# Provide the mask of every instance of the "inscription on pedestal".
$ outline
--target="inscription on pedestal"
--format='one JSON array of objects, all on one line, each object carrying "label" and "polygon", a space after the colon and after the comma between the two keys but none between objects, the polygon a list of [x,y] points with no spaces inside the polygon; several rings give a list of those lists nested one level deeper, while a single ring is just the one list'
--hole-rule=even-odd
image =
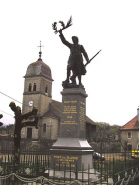
[{"label": "inscription on pedestal", "polygon": [[75,168],[76,165],[79,157],[77,156],[70,156],[64,155],[66,156],[60,155],[54,155],[55,166],[58,167],[62,167],[71,168],[69,167],[74,168]]},{"label": "inscription on pedestal", "polygon": [[80,123],[80,130],[84,130],[85,128],[85,103],[81,102],[80,103],[80,113],[79,111],[80,117],[79,116]]},{"label": "inscription on pedestal", "polygon": [[74,114],[77,114],[77,104],[76,106],[77,102],[76,100],[74,101],[64,101],[64,107],[63,114],[68,116],[65,117],[65,120],[62,122],[61,123],[62,125],[66,124],[64,125],[68,124],[69,126],[69,124],[73,125],[77,125],[78,124],[75,120],[74,118]]},{"label": "inscription on pedestal", "polygon": [[[63,137],[72,138],[85,138],[86,133],[86,129],[85,125],[86,121],[86,103],[85,98],[87,98],[81,95],[83,94],[76,94],[76,90],[75,90],[73,95],[71,94],[65,93],[63,97],[62,98],[62,110],[61,114],[60,131],[60,137],[65,138]],[[68,91],[72,92],[69,90],[68,90]]]}]

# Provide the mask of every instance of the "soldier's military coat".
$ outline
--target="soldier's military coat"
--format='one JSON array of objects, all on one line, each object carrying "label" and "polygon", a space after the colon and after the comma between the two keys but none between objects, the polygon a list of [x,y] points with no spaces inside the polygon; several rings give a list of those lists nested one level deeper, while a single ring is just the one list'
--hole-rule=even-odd
[{"label": "soldier's military coat", "polygon": [[87,62],[88,60],[88,56],[83,46],[78,44],[79,43],[75,44],[72,44],[67,41],[62,33],[59,34],[61,35],[59,35],[63,44],[65,44],[68,48],[69,46],[70,51],[70,55],[68,60],[68,64],[67,68],[73,70],[73,68],[76,74],[76,76],[81,75],[85,75],[86,71],[85,67],[83,63],[83,60],[82,53],[85,58]]}]

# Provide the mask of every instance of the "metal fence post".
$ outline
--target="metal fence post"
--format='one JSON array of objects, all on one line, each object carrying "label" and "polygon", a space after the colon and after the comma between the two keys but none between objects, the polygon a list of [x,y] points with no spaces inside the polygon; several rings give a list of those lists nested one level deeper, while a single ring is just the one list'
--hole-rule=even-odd
[{"label": "metal fence post", "polygon": [[115,175],[114,177],[115,173],[115,168],[114,164],[115,166],[114,161],[114,155],[113,158],[113,182],[115,182]]}]

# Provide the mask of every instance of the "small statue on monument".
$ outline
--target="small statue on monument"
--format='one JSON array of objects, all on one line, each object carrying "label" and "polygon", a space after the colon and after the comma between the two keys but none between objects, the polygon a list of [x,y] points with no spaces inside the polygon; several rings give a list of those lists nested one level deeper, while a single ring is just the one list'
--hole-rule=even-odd
[{"label": "small statue on monument", "polygon": [[[67,28],[72,25],[72,18],[70,18],[69,22],[68,20],[66,27],[65,24],[64,25],[63,21],[59,21],[59,22],[63,28],[59,30],[57,30],[56,24],[57,24],[56,22],[52,24],[53,30],[55,30],[56,35],[57,33],[61,34],[59,35],[62,42],[64,44],[70,49],[70,55],[68,60],[67,71],[67,77],[65,81],[63,81],[63,87],[66,88],[77,87],[76,78],[78,76],[79,86],[82,86],[81,80],[81,76],[86,74],[86,70],[85,68],[90,62],[100,51],[92,58],[89,60],[87,53],[82,45],[78,44],[79,40],[77,36],[73,36],[72,38],[73,44],[68,42],[65,38],[62,32],[62,30],[66,29]],[[83,55],[86,61],[86,63],[84,66],[83,59]],[[71,81],[73,83],[70,83],[70,79]],[[71,70],[72,72],[72,77],[71,74]]]}]

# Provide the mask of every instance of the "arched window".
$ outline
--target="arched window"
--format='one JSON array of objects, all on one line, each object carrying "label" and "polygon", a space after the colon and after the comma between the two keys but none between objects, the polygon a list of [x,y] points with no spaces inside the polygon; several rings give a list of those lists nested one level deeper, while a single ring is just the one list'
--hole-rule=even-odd
[{"label": "arched window", "polygon": [[36,83],[34,83],[33,90],[34,91],[36,91]]},{"label": "arched window", "polygon": [[45,93],[48,93],[48,86],[46,84],[45,89]]},{"label": "arched window", "polygon": [[43,127],[43,132],[46,132],[46,124],[44,122]]},{"label": "arched window", "polygon": [[127,137],[130,138],[131,138],[131,132],[128,132],[128,133]]},{"label": "arched window", "polygon": [[31,82],[29,85],[28,91],[31,92],[32,86]]}]

